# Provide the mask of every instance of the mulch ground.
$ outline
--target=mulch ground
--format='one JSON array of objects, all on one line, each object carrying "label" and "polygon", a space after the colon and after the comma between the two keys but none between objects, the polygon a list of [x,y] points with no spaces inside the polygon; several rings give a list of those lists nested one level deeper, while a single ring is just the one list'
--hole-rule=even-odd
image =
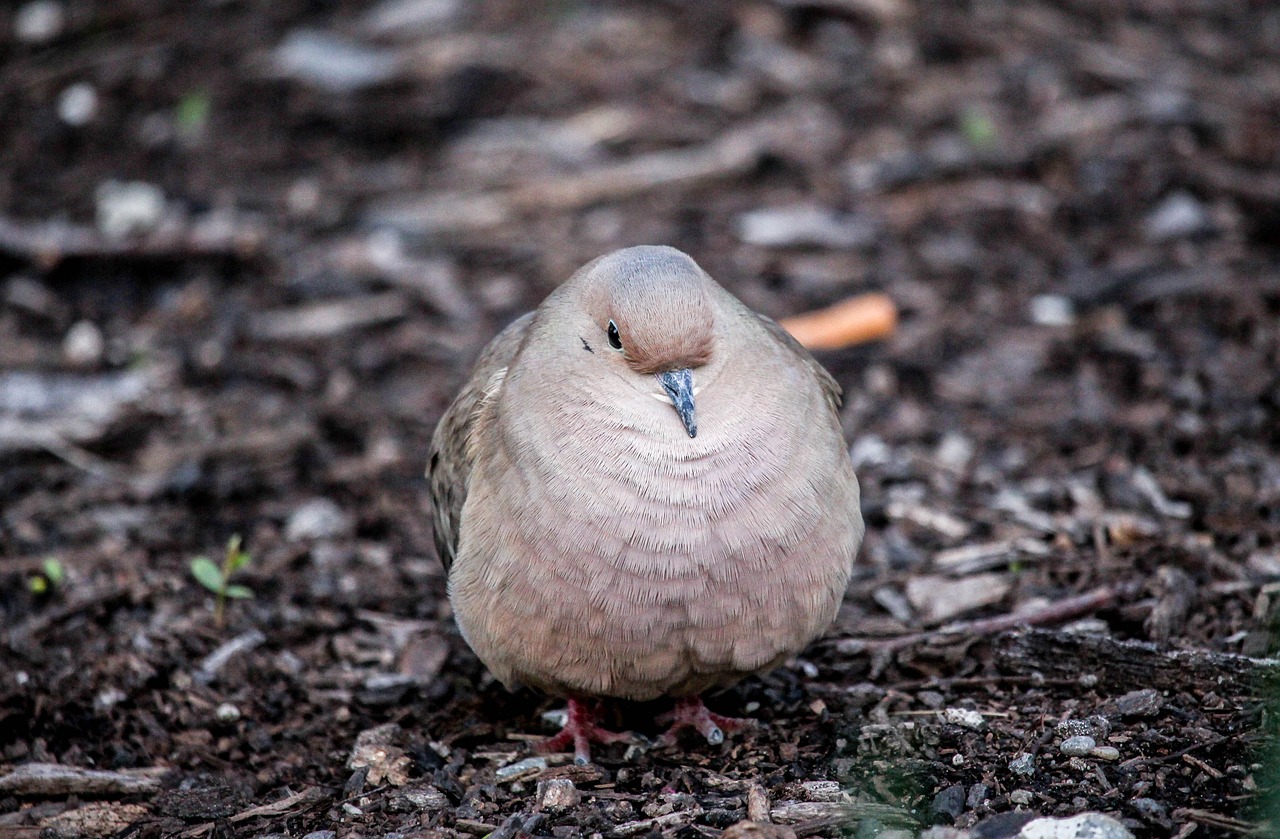
[{"label": "mulch ground", "polygon": [[[1030,816],[1105,811],[1141,837],[1268,835],[1275,635],[1280,595],[1280,7],[1260,1],[941,3],[889,0],[663,3],[417,3],[417,25],[391,18],[395,3],[238,0],[192,4],[69,1],[51,40],[35,43],[15,3],[0,13],[0,836],[297,836],[713,836],[749,815],[791,825],[798,835],[909,835],[935,824],[986,837],[1012,836]],[[778,318],[867,291],[886,291],[902,314],[889,340],[821,356],[847,391],[843,417],[869,523],[861,573],[830,636],[784,667],[711,699],[713,709],[762,722],[720,746],[600,748],[593,767],[524,760],[556,702],[496,685],[456,633],[431,541],[423,467],[430,432],[485,341],[593,256],[641,241],[680,246],[749,305]],[[189,566],[240,536],[252,562],[233,577],[255,595],[227,603],[223,624]],[[653,735],[656,706],[611,708],[615,724]]]}]

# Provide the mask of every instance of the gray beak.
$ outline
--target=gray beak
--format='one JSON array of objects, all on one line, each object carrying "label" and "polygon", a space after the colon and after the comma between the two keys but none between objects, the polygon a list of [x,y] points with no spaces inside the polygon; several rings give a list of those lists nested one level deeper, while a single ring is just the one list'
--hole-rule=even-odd
[{"label": "gray beak", "polygon": [[692,371],[688,368],[684,368],[655,374],[670,398],[690,438],[697,436],[697,429],[693,391]]}]

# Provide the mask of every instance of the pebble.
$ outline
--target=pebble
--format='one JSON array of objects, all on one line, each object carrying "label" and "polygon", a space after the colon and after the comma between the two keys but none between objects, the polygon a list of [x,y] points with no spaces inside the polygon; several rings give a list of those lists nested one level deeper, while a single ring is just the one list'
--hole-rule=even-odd
[{"label": "pebble", "polygon": [[549,763],[545,757],[535,756],[512,763],[497,770],[494,775],[498,781],[507,781],[514,780],[535,774],[547,768]]},{"label": "pebble", "polygon": [[797,205],[789,207],[761,209],[742,214],[737,218],[737,232],[739,239],[747,243],[764,247],[823,247],[844,249],[861,247],[873,243],[877,232],[874,224],[858,216],[840,213],[822,207],[807,205]]},{"label": "pebble", "polygon": [[394,52],[370,47],[355,41],[319,31],[297,30],[288,34],[276,49],[273,58],[275,66],[280,73],[334,93],[349,93],[389,81],[400,71],[400,61]]},{"label": "pebble", "polygon": [[1018,789],[1009,793],[1009,800],[1016,805],[1027,806],[1031,804],[1034,799],[1033,795],[1030,791],[1023,789]]},{"label": "pebble", "polygon": [[1040,326],[1059,327],[1073,326],[1076,321],[1074,305],[1070,299],[1062,295],[1042,294],[1033,297],[1030,302],[1030,317],[1033,323]]},{"label": "pebble", "polygon": [[946,722],[976,731],[981,730],[986,727],[986,722],[979,712],[967,709],[957,708],[947,708],[942,713],[943,718]]},{"label": "pebble", "polygon": [[1039,818],[1027,823],[1017,835],[1017,839],[1133,839],[1133,834],[1119,821],[1109,816],[1099,813],[1084,813],[1068,818]]},{"label": "pebble", "polygon": [[1009,762],[1009,769],[1017,775],[1025,777],[1029,777],[1033,775],[1035,771],[1035,756],[1023,753],[1016,757]]},{"label": "pebble", "polygon": [[1111,722],[1104,717],[1095,715],[1084,719],[1073,718],[1060,721],[1056,726],[1055,730],[1058,736],[1065,739],[1072,737],[1086,735],[1095,738],[1095,740],[1104,738],[1111,733]]},{"label": "pebble", "polygon": [[59,118],[68,125],[74,127],[80,127],[89,123],[97,113],[98,105],[98,95],[95,87],[87,82],[80,82],[71,85],[61,92],[57,101],[56,108]]},{"label": "pebble", "polygon": [[537,788],[535,809],[557,811],[570,809],[581,802],[581,793],[570,779],[558,778],[539,781]]},{"label": "pebble", "polygon": [[1145,716],[1154,716],[1159,713],[1163,706],[1163,699],[1155,689],[1148,688],[1129,692],[1115,700],[1115,708],[1122,717]]},{"label": "pebble", "polygon": [[930,808],[932,813],[943,816],[953,822],[965,811],[966,793],[963,785],[952,785],[942,790],[935,795]]},{"label": "pebble", "polygon": [[1168,817],[1168,812],[1166,807],[1163,803],[1147,797],[1133,798],[1128,804],[1144,819],[1149,821],[1164,822]]},{"label": "pebble", "polygon": [[1085,735],[1081,735],[1068,738],[1061,743],[1060,750],[1063,755],[1071,757],[1078,757],[1089,755],[1097,745],[1093,737]]},{"label": "pebble", "polygon": [[966,799],[966,804],[969,809],[977,809],[989,798],[990,787],[983,783],[975,783],[969,790]]},{"label": "pebble", "polygon": [[1189,193],[1180,191],[1170,195],[1148,215],[1144,223],[1144,234],[1149,241],[1160,242],[1189,237],[1212,231],[1213,226],[1210,214],[1201,202]]},{"label": "pebble", "polygon": [[84,320],[74,323],[64,337],[62,347],[63,358],[71,365],[84,367],[96,365],[102,360],[105,352],[105,339],[101,329],[93,321]]},{"label": "pebble", "polygon": [[801,784],[806,801],[837,801],[842,797],[841,785],[835,781],[808,781]]},{"label": "pebble", "polygon": [[241,717],[241,711],[237,706],[231,703],[225,702],[217,706],[215,710],[215,717],[218,721],[226,723],[238,721]]},{"label": "pebble", "polygon": [[292,513],[286,525],[286,538],[290,541],[315,540],[342,537],[352,530],[352,522],[335,502],[327,498],[317,498],[303,504]]},{"label": "pebble", "polygon": [[331,830],[323,830],[321,831],[314,831],[303,836],[302,839],[336,839],[336,832]]},{"label": "pebble", "polygon": [[149,231],[155,228],[161,220],[166,206],[165,196],[158,186],[145,182],[121,182],[110,180],[100,183],[95,191],[97,227],[108,238],[118,239],[136,233]]},{"label": "pebble", "polygon": [[1102,760],[1113,761],[1118,760],[1120,756],[1120,752],[1117,748],[1110,746],[1098,746],[1090,751],[1089,756]]},{"label": "pebble", "polygon": [[13,18],[13,31],[16,38],[25,43],[45,43],[59,36],[65,27],[66,17],[64,5],[56,0],[34,0],[23,5]]}]

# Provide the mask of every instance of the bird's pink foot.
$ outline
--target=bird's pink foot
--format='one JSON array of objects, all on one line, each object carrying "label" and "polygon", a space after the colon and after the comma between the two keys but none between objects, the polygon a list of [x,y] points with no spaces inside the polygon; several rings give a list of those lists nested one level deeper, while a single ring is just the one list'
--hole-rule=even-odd
[{"label": "bird's pink foot", "polygon": [[598,707],[576,699],[570,699],[568,703],[567,720],[561,732],[534,744],[534,750],[543,753],[552,753],[568,751],[571,745],[575,756],[575,763],[582,765],[591,763],[590,744],[593,742],[605,745],[616,743],[633,743],[636,739],[630,734],[610,731],[602,728],[597,724]]},{"label": "bird's pink foot", "polygon": [[664,744],[674,743],[680,731],[686,728],[692,728],[699,732],[711,745],[718,745],[724,741],[726,732],[731,733],[736,731],[755,727],[757,723],[754,719],[726,717],[709,711],[700,697],[678,699],[673,710],[658,717],[659,724],[671,723],[668,729],[658,741]]}]

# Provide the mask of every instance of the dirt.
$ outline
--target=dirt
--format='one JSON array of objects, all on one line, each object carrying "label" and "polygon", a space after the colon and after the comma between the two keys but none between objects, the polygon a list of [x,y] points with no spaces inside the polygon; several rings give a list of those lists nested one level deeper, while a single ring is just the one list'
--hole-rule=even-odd
[{"label": "dirt", "polygon": [[[15,5],[0,14],[0,835],[371,836],[710,836],[761,813],[803,835],[1013,836],[1029,817],[1106,812],[1140,837],[1271,835],[1273,691],[1280,534],[1280,8],[1265,2],[912,3],[906,2],[431,4],[443,17],[421,28],[375,25],[379,4],[350,2],[70,3],[51,41],[21,41]],[[485,341],[586,261],[613,248],[644,241],[680,246],[751,306],[779,318],[872,290],[890,294],[902,316],[888,340],[820,356],[847,392],[842,417],[862,485],[868,530],[860,571],[832,634],[787,666],[710,699],[711,708],[761,722],[724,743],[599,749],[595,766],[520,764],[556,701],[496,685],[455,631],[431,540],[423,466],[430,432]],[[374,77],[339,91],[282,67],[283,46],[301,32],[324,33],[324,64],[343,57]],[[164,202],[121,240],[102,233],[108,181],[152,184]],[[219,562],[234,535],[252,558],[231,580],[254,594],[217,607],[190,569],[198,555]],[[19,773],[31,763],[118,773],[107,787],[36,788]],[[609,707],[612,723],[653,736],[656,707]],[[743,215],[796,205],[822,209],[798,220]]]}]

